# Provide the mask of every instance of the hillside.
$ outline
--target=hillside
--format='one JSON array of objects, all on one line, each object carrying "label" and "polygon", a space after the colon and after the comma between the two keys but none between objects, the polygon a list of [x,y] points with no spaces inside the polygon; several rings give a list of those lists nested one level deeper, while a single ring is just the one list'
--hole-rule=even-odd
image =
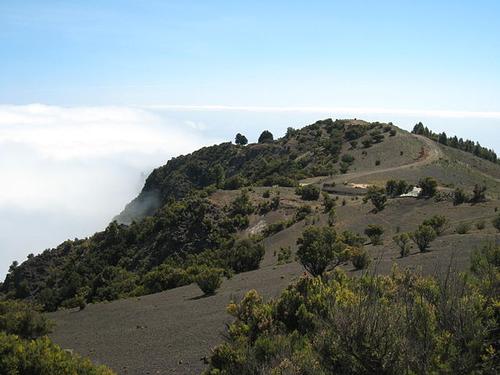
[{"label": "hillside", "polygon": [[[499,233],[490,222],[498,215],[500,191],[500,164],[443,144],[421,134],[411,134],[391,124],[371,123],[358,120],[331,120],[327,119],[296,130],[290,128],[285,136],[276,140],[268,138],[249,145],[226,143],[204,148],[191,154],[175,158],[151,173],[142,191],[106,229],[86,239],[68,241],[12,268],[0,289],[6,297],[33,300],[49,311],[60,310],[48,315],[58,323],[51,337],[56,343],[109,366],[119,373],[163,373],[167,368],[173,373],[197,373],[205,366],[203,358],[209,356],[211,348],[222,341],[223,325],[230,320],[224,309],[231,300],[238,300],[250,289],[256,289],[266,298],[277,297],[289,283],[304,273],[304,269],[295,258],[299,239],[307,228],[333,226],[350,247],[363,249],[372,261],[364,270],[355,268],[351,258],[342,261],[342,268],[350,275],[359,276],[367,272],[388,274],[396,262],[400,267],[419,268],[426,274],[440,275],[452,264],[458,270],[468,270],[470,254],[483,243],[500,243]],[[393,197],[384,190],[386,206],[377,212],[364,198],[373,184],[383,189],[389,180],[403,180],[409,185],[419,185],[426,176],[437,180],[437,190],[432,198],[422,199]],[[445,215],[446,224],[427,252],[420,252],[414,245],[403,258],[392,236],[416,230],[422,222],[437,215]],[[226,278],[214,296],[204,297],[193,282],[206,270],[217,270]],[[461,204],[453,201],[457,190],[469,196],[477,186],[485,186],[482,199]],[[382,227],[381,245],[361,237],[369,224]]]}]

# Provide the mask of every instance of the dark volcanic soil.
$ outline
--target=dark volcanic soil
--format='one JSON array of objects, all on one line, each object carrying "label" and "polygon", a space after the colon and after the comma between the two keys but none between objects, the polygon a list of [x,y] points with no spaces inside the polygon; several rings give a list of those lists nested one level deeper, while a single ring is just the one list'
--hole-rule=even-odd
[{"label": "dark volcanic soil", "polygon": [[227,305],[232,299],[239,300],[247,290],[254,288],[266,296],[274,296],[287,286],[293,277],[302,273],[301,267],[295,263],[273,269],[271,265],[260,270],[237,275],[223,284],[216,295],[204,298],[195,284],[152,295],[100,304],[90,305],[83,311],[61,311],[48,315],[58,323],[51,337],[55,342],[64,348],[73,350],[83,356],[88,356],[97,363],[106,364],[120,374],[199,374],[204,367],[203,357],[210,355],[210,349],[222,341],[226,323],[230,321],[230,317],[225,311]]}]

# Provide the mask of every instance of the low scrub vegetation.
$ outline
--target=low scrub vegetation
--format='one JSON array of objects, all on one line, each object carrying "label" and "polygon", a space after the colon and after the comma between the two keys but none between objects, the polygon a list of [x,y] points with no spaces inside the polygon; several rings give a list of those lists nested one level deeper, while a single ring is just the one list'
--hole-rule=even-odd
[{"label": "low scrub vegetation", "polygon": [[59,347],[51,342],[46,336],[50,331],[52,324],[41,314],[37,306],[18,301],[0,301],[0,375],[59,375],[74,374],[97,375],[111,375],[115,373],[103,366],[99,367],[94,366],[90,361],[64,351]]},{"label": "low scrub vegetation", "polygon": [[329,277],[303,277],[286,289],[278,299],[267,302],[254,290],[248,292],[240,303],[231,303],[227,310],[235,319],[228,329],[227,341],[213,350],[207,374],[383,374],[497,374],[499,360],[497,348],[499,319],[497,310],[500,280],[500,247],[488,246],[473,253],[471,275],[463,275],[451,270],[442,278],[426,277],[409,270],[401,271],[396,268],[388,277],[367,275],[350,278],[338,270]]}]

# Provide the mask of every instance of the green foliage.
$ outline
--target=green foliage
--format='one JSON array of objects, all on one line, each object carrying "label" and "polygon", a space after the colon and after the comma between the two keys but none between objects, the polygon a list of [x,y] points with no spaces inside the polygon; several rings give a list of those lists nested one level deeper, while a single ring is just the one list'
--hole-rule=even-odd
[{"label": "green foliage", "polygon": [[469,201],[469,197],[467,195],[463,190],[464,189],[456,188],[453,194],[453,201],[454,205],[459,205],[465,203]]},{"label": "green foliage", "polygon": [[328,212],[328,225],[333,227],[337,219],[337,216],[335,207],[332,207]]},{"label": "green foliage", "polygon": [[471,224],[467,222],[462,222],[458,224],[457,225],[455,229],[458,234],[466,234],[470,231],[471,227]]},{"label": "green foliage", "polygon": [[436,239],[437,235],[434,229],[430,226],[422,224],[415,232],[411,233],[411,238],[417,246],[421,252],[427,252],[431,242]]},{"label": "green foliage", "polygon": [[50,333],[51,328],[51,324],[44,315],[40,312],[38,307],[21,301],[0,301],[0,332],[4,332],[8,334],[13,334],[19,336],[24,339],[33,339]]},{"label": "green foliage", "polygon": [[290,246],[286,246],[288,247],[281,247],[277,255],[277,260],[279,265],[284,264],[291,262],[292,258],[292,254]]},{"label": "green foliage", "polygon": [[311,201],[318,200],[320,195],[320,190],[317,186],[312,184],[308,184],[308,185],[301,186],[296,189],[296,194],[301,196],[301,199],[304,200]]},{"label": "green foliage", "polygon": [[265,250],[262,244],[256,243],[249,239],[243,239],[236,242],[227,255],[228,266],[237,273],[258,269],[261,261],[265,254]]},{"label": "green foliage", "polygon": [[500,214],[496,216],[492,221],[492,223],[495,229],[496,228],[500,233]]},{"label": "green foliage", "polygon": [[385,194],[385,189],[379,188],[375,186],[370,186],[363,200],[366,203],[368,200],[373,204],[374,208],[374,212],[378,212],[383,210],[385,208],[387,200],[387,196]]},{"label": "green foliage", "polygon": [[442,235],[446,228],[448,221],[446,217],[442,215],[434,215],[434,216],[424,221],[423,224],[432,227],[438,236]]},{"label": "green foliage", "polygon": [[142,284],[148,293],[154,293],[170,289],[189,284],[193,281],[190,275],[184,269],[176,268],[166,264],[164,264],[148,272],[143,279]]},{"label": "green foliage", "polygon": [[295,221],[297,222],[303,220],[309,215],[312,213],[312,210],[311,206],[307,205],[301,205],[303,206],[298,207],[295,214]]},{"label": "green foliage", "polygon": [[199,273],[196,277],[195,281],[198,286],[202,291],[206,295],[210,295],[214,294],[217,289],[221,286],[222,282],[222,276],[223,270],[219,269],[211,268],[206,268]]},{"label": "green foliage", "polygon": [[478,230],[484,230],[486,226],[486,221],[484,220],[480,220],[476,222],[475,225]]},{"label": "green foliage", "polygon": [[349,154],[345,154],[341,156],[341,161],[348,164],[349,165],[351,165],[355,160],[354,156],[353,156]]},{"label": "green foliage", "polygon": [[272,133],[267,130],[264,130],[261,134],[258,139],[258,143],[266,143],[273,142],[274,139]]},{"label": "green foliage", "polygon": [[402,195],[407,193],[413,189],[413,186],[409,185],[406,181],[402,180],[390,180],[386,182],[386,186],[385,190],[387,195],[392,198]]},{"label": "green foliage", "polygon": [[64,351],[45,337],[30,341],[24,340],[14,335],[10,335],[0,332],[0,373],[6,375],[18,375],[22,374],[31,375],[65,375],[70,374],[93,375],[110,375],[114,374],[111,370],[103,366],[95,367],[89,360],[81,358]]},{"label": "green foliage", "polygon": [[315,276],[321,275],[330,268],[334,268],[348,259],[348,253],[345,244],[341,240],[334,229],[330,227],[308,227],[297,241],[298,247],[297,254],[299,261],[309,273]]},{"label": "green foliage", "polygon": [[368,225],[364,232],[366,236],[370,238],[372,245],[376,246],[377,245],[381,245],[383,244],[382,240],[382,236],[384,233],[384,228],[379,225]]},{"label": "green foliage", "polygon": [[394,269],[390,276],[365,276],[349,278],[338,271],[331,278],[303,277],[286,289],[278,299],[265,303],[255,290],[249,291],[240,303],[231,303],[227,311],[236,319],[228,326],[228,341],[215,349],[210,361],[209,374],[368,374],[495,374],[498,369],[498,354],[497,350],[499,317],[497,310],[500,275],[500,247],[491,245],[474,252],[472,259],[472,275],[463,276],[451,269],[446,278],[424,277],[412,271]]},{"label": "green foliage", "polygon": [[361,248],[354,248],[351,253],[351,260],[353,265],[357,270],[366,269],[369,265],[371,263],[371,259],[368,253],[364,248],[360,247]]},{"label": "green foliage", "polygon": [[420,193],[420,197],[425,198],[430,198],[434,196],[436,194],[437,190],[437,184],[436,180],[431,177],[425,177],[419,181],[419,187],[422,189]]},{"label": "green foliage", "polygon": [[484,185],[475,184],[473,191],[473,195],[471,199],[472,204],[473,203],[477,203],[484,202],[486,201],[486,197],[485,193],[487,189],[488,188]]},{"label": "green foliage", "polygon": [[420,122],[414,126],[412,133],[421,135],[440,143],[466,152],[474,154],[476,156],[495,163],[499,161],[496,154],[492,149],[488,149],[481,146],[478,142],[474,142],[470,140],[463,140],[462,138],[458,139],[456,136],[452,137],[447,137],[446,133],[437,134],[433,132],[426,127]]},{"label": "green foliage", "polygon": [[248,185],[248,180],[242,176],[240,175],[235,175],[225,180],[223,187],[226,190],[235,190]]},{"label": "green foliage", "polygon": [[323,200],[324,213],[327,213],[331,211],[331,209],[335,207],[336,205],[335,199],[332,197],[326,192],[322,192]]},{"label": "green foliage", "polygon": [[235,144],[243,146],[247,144],[248,143],[248,139],[243,135],[239,133],[237,133],[235,139]]},{"label": "green foliage", "polygon": [[405,257],[409,255],[410,251],[410,235],[407,233],[402,233],[393,237],[393,240],[399,248],[401,257]]}]

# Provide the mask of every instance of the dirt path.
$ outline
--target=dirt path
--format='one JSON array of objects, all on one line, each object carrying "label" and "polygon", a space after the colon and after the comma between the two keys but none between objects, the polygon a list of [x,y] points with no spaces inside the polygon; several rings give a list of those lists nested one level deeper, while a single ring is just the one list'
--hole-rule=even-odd
[{"label": "dirt path", "polygon": [[360,178],[373,175],[384,173],[392,172],[424,166],[430,164],[439,160],[444,154],[438,145],[433,141],[423,136],[411,134],[412,136],[419,139],[424,145],[424,153],[422,157],[412,163],[394,167],[349,173],[337,176],[332,180],[336,182],[348,182]]}]

